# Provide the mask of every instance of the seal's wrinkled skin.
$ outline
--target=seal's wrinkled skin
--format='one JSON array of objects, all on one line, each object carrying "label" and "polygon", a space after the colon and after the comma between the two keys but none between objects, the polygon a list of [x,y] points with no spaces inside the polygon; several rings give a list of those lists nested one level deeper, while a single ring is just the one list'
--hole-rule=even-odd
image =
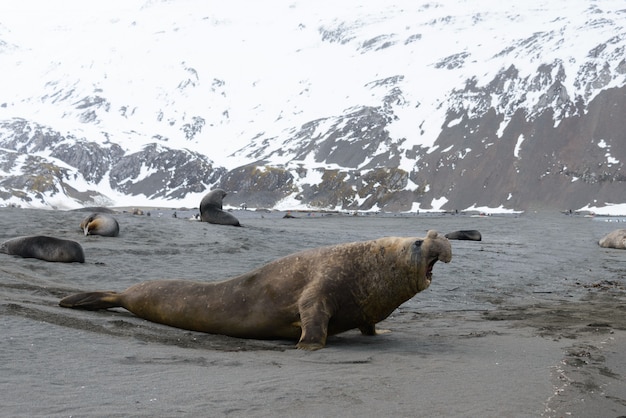
[{"label": "seal's wrinkled skin", "polygon": [[270,339],[298,339],[297,348],[311,350],[324,348],[327,336],[358,328],[365,335],[376,335],[375,324],[386,318],[400,305],[418,293],[428,288],[431,282],[433,265],[438,261],[449,262],[452,255],[449,240],[430,230],[426,238],[410,238],[390,237],[369,241],[348,243],[302,251],[274,261],[242,275],[221,282],[205,283],[183,280],[161,280],[144,282],[131,287],[123,292],[93,292],[76,294],[60,300],[60,306],[93,310],[122,307],[144,319],[185,329],[245,338]]}]

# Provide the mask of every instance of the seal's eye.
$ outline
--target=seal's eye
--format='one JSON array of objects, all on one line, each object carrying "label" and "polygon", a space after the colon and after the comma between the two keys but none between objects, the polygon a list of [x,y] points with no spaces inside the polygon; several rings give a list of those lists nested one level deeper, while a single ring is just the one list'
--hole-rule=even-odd
[{"label": "seal's eye", "polygon": [[423,240],[416,240],[413,245],[417,248],[421,247],[421,246],[423,242]]}]

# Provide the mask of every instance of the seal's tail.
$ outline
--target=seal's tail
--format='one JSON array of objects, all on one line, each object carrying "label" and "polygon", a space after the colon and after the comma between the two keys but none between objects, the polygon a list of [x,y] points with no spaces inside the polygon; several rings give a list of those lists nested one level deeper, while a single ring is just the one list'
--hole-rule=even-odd
[{"label": "seal's tail", "polygon": [[59,303],[60,307],[89,310],[95,310],[112,308],[121,306],[120,301],[119,294],[115,292],[101,292],[90,292],[80,293],[68,296],[62,299]]}]

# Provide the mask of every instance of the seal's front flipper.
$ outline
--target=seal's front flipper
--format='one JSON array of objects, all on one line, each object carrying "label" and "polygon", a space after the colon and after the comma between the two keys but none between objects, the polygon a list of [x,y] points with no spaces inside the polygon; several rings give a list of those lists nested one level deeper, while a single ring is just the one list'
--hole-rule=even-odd
[{"label": "seal's front flipper", "polygon": [[368,325],[360,327],[359,328],[360,332],[361,330],[362,335],[371,336],[384,334],[391,333],[391,331],[386,329],[377,329],[376,330],[375,325]]},{"label": "seal's front flipper", "polygon": [[323,302],[317,302],[310,306],[300,309],[301,326],[302,330],[301,337],[296,346],[297,349],[308,350],[317,350],[323,348],[326,343],[328,328],[328,323],[331,315]]},{"label": "seal's front flipper", "polygon": [[88,292],[84,293],[78,293],[64,298],[58,303],[61,307],[78,309],[91,310],[107,309],[121,306],[119,302],[119,294],[115,292]]},{"label": "seal's front flipper", "polygon": [[325,344],[326,343],[308,343],[301,340],[301,341],[297,343],[296,348],[300,350],[314,351],[317,350],[324,348]]}]

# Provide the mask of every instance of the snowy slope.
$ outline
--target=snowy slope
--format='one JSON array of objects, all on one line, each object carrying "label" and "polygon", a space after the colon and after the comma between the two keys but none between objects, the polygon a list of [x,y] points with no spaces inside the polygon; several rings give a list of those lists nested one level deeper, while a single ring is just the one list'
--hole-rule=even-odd
[{"label": "snowy slope", "polygon": [[[61,5],[33,0],[0,5],[0,121],[22,118],[70,136],[103,145],[116,143],[128,154],[141,152],[148,143],[204,155],[216,166],[231,170],[260,161],[293,171],[300,165],[309,169],[297,186],[311,185],[323,170],[343,167],[317,155],[321,141],[340,139],[337,132],[352,132],[345,140],[354,142],[354,132],[343,130],[350,114],[355,115],[365,108],[383,108],[385,137],[351,169],[369,170],[378,156],[394,155],[394,166],[409,173],[418,171],[420,155],[444,151],[436,143],[444,128],[453,128],[467,119],[481,119],[492,109],[502,116],[497,131],[500,138],[516,112],[523,110],[530,121],[551,108],[554,125],[581,113],[601,92],[626,85],[626,5],[621,1],[558,1],[494,2],[490,0],[368,2],[242,1],[224,2],[195,0],[151,1],[65,2]],[[127,195],[113,189],[105,191],[114,203],[123,204]],[[203,192],[195,192],[176,200],[194,206]],[[626,161],[626,155],[611,155],[614,161]],[[377,126],[362,125],[363,134]],[[305,136],[303,126],[315,122]],[[301,145],[308,140],[308,152]],[[142,199],[135,194],[133,204]]]}]

